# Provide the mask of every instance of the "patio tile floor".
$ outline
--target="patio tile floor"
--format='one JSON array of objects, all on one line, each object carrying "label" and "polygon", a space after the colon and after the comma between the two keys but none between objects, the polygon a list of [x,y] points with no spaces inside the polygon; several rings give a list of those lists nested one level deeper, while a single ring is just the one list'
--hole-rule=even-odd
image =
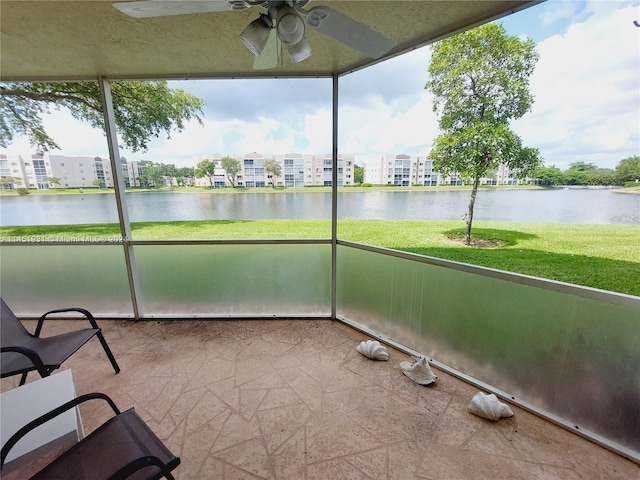
[{"label": "patio tile floor", "polygon": [[[511,479],[640,479],[640,466],[515,406],[514,417],[494,423],[471,415],[465,408],[478,389],[435,369],[438,379],[434,387],[419,386],[400,373],[399,363],[411,357],[391,348],[389,362],[374,362],[355,352],[356,345],[369,337],[341,323],[324,320],[188,320],[132,322],[103,320],[99,322],[123,372],[115,375],[97,340],[93,339],[62,366],[72,369],[77,394],[100,391],[110,395],[122,410],[132,406],[183,463],[175,472],[178,479],[364,480]],[[109,410],[99,402],[89,402],[80,409],[87,434],[109,417]],[[45,458],[3,475],[4,480],[24,478],[50,460]],[[76,328],[75,320],[59,320],[44,325],[43,336]],[[17,376],[0,381],[2,392],[17,386]],[[36,322],[25,321],[32,332]],[[29,382],[39,377],[32,373]]]}]

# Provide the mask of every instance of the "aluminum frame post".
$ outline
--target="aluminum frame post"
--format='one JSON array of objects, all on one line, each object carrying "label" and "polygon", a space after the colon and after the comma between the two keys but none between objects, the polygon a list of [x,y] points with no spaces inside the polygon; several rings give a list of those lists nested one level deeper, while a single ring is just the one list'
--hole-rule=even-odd
[{"label": "aluminum frame post", "polygon": [[109,81],[104,77],[100,77],[99,82],[104,118],[104,125],[109,152],[110,163],[114,178],[114,191],[125,258],[134,318],[138,321],[142,316],[142,310],[138,302],[138,295],[139,291],[133,244],[131,244],[132,236],[125,195],[125,185],[117,137],[111,91]]},{"label": "aluminum frame post", "polygon": [[332,75],[332,193],[331,197],[332,201],[331,251],[331,318],[337,321],[337,210],[338,166],[338,88],[339,78],[337,74]]}]

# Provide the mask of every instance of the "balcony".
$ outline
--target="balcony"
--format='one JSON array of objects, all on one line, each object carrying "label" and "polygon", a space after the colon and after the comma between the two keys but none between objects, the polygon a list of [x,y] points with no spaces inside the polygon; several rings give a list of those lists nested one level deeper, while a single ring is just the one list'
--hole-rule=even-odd
[{"label": "balcony", "polygon": [[[340,322],[325,320],[229,320],[101,321],[101,325],[123,371],[115,376],[97,340],[89,342],[64,365],[72,370],[78,395],[98,390],[110,394],[121,408],[133,407],[182,460],[176,479],[260,479],[442,479],[515,478],[526,479],[577,478],[637,479],[640,468],[634,463],[519,407],[513,407],[514,416],[494,423],[471,415],[465,409],[478,388],[434,367],[438,378],[434,386],[421,386],[406,378],[397,367],[401,361],[411,360],[407,354],[390,347],[389,362],[374,362],[357,353],[354,346],[370,337]],[[86,404],[80,413],[87,433],[110,415],[102,405]],[[37,461],[2,474],[5,480],[25,478],[50,460],[43,457]],[[45,335],[69,330],[74,320],[60,320],[45,326]],[[18,377],[1,380],[2,391],[16,386]],[[33,329],[36,323],[27,320],[27,327]]]},{"label": "balcony", "polygon": [[[254,13],[210,13],[141,21],[122,17],[109,2],[37,2],[3,1],[2,81],[96,81],[106,102],[104,115],[116,191],[123,181],[108,84],[118,79],[231,79],[267,77],[325,81],[333,118],[331,167],[325,183],[333,185],[330,225],[319,239],[153,240],[132,237],[124,192],[115,192],[117,219],[121,230],[118,239],[8,242],[0,250],[2,294],[20,316],[30,318],[54,306],[84,305],[97,315],[123,371],[114,376],[98,345],[89,344],[64,365],[73,371],[78,394],[99,390],[111,395],[122,408],[134,407],[182,460],[178,478],[360,479],[571,478],[637,478],[640,474],[640,388],[638,384],[640,299],[350,242],[341,238],[338,202],[338,91],[343,77],[378,62],[319,34],[313,38],[314,55],[306,62],[280,65],[267,73],[254,72],[241,42],[216,42],[211,39],[236,39]],[[433,2],[335,2],[331,5],[371,25],[380,25],[397,44],[382,61],[469,27],[529,6],[537,1]],[[465,407],[477,390],[493,391],[512,404],[515,416],[493,424],[468,414]],[[421,387],[399,373],[398,364],[413,354],[428,355],[439,377],[434,387]],[[391,347],[390,362],[373,362],[356,353],[355,346],[366,337],[379,338]],[[84,408],[81,413],[87,432],[98,425],[107,413]],[[40,465],[32,463],[5,475],[7,479],[25,477]],[[45,326],[45,334],[64,330],[72,320],[60,320]],[[13,379],[2,379],[2,392],[17,385]]]}]

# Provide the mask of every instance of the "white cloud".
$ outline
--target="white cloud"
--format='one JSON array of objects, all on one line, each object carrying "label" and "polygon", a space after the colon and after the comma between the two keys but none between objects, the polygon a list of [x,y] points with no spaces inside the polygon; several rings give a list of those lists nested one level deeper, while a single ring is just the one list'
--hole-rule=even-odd
[{"label": "white cloud", "polygon": [[432,111],[431,95],[423,91],[417,97],[414,104],[406,110],[393,111],[392,105],[385,104],[379,98],[375,104],[361,108],[353,106],[349,106],[340,110],[339,130],[340,150],[366,157],[403,153],[413,155],[426,155],[430,149],[434,138],[437,134],[437,120]]},{"label": "white cloud", "polygon": [[548,3],[548,8],[544,9],[539,16],[543,26],[549,26],[559,21],[573,17],[578,6],[576,2],[568,1],[557,1]]},{"label": "white cloud", "polygon": [[243,155],[254,151],[265,154],[274,154],[295,152],[304,153],[327,153],[331,151],[331,112],[323,108],[311,114],[303,115],[291,121],[283,121],[274,118],[262,117],[253,122],[238,120],[217,121],[205,119],[203,127],[196,122],[190,122],[182,132],[173,133],[170,139],[157,139],[152,142],[148,152],[144,153],[122,152],[130,160],[144,159],[164,163],[173,163],[179,166],[192,166],[200,160],[218,153],[224,155]]},{"label": "white cloud", "polygon": [[[53,110],[50,114],[43,116],[43,123],[45,130],[56,142],[60,146],[60,150],[52,151],[48,153],[57,154],[87,156],[104,156],[108,150],[105,134],[99,129],[93,128],[86,123],[78,122],[65,110]],[[26,137],[19,137],[2,151],[11,154],[29,155],[35,152]]]},{"label": "white cloud", "polygon": [[540,148],[547,165],[554,164],[562,169],[577,161],[593,162],[604,168],[613,168],[621,158],[640,153],[640,46],[637,29],[630,18],[638,11],[630,6],[610,13],[591,16],[582,23],[574,24],[562,35],[555,35],[538,44],[540,59],[531,80],[531,90],[535,97],[535,103],[531,112],[514,124],[514,129],[520,134],[527,145]]}]

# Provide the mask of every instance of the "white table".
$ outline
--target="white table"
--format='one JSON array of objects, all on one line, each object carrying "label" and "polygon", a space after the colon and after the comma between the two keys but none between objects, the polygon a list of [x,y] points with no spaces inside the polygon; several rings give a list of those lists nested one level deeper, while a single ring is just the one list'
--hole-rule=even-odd
[{"label": "white table", "polygon": [[[2,445],[16,432],[29,422],[43,414],[75,398],[75,390],[71,370],[64,370],[0,394],[0,438]],[[83,435],[82,426],[78,409],[71,409],[32,431],[20,440],[9,452],[5,464],[34,450],[45,446],[53,448],[66,447],[77,442]],[[32,371],[31,375],[38,374]]]}]

